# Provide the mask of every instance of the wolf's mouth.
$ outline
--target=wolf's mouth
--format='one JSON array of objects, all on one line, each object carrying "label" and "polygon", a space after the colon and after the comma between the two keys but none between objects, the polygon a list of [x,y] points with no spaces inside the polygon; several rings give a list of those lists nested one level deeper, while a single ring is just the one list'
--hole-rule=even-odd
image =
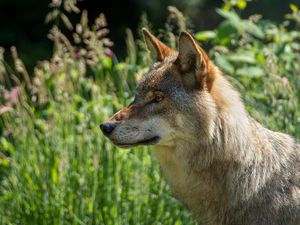
[{"label": "wolf's mouth", "polygon": [[149,139],[142,140],[134,143],[119,143],[115,142],[115,144],[122,148],[128,148],[133,147],[139,145],[153,145],[159,142],[160,137],[159,136],[155,136]]}]

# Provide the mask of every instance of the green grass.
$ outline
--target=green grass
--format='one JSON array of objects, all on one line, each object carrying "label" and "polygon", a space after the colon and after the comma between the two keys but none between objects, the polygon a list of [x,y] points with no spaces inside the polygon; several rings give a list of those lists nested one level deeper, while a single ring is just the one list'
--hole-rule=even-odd
[{"label": "green grass", "polygon": [[[1,148],[11,156],[3,159],[1,169],[5,171],[0,184],[0,224],[179,224],[194,224],[189,214],[182,210],[182,206],[174,199],[165,183],[162,179],[157,164],[151,155],[151,149],[143,148],[124,150],[115,147],[100,133],[99,124],[110,116],[115,110],[114,102],[118,99],[111,94],[103,94],[101,85],[97,86],[99,93],[91,95],[88,101],[75,93],[74,88],[69,82],[67,91],[61,94],[65,97],[60,99],[50,99],[43,111],[39,111],[34,107],[27,105],[27,100],[22,100],[13,113],[3,115],[3,119],[8,123],[7,130],[11,131],[12,141],[7,137],[1,137]],[[3,161],[8,160],[7,165]]]},{"label": "green grass", "polygon": [[[174,197],[163,179],[156,161],[151,152],[151,148],[137,148],[126,150],[116,148],[101,134],[98,125],[132,100],[137,78],[146,71],[149,61],[144,47],[139,40],[135,41],[128,30],[127,34],[128,58],[120,63],[115,56],[106,56],[105,52],[108,48],[101,37],[95,36],[98,28],[90,29],[98,42],[90,43],[85,46],[75,45],[56,29],[51,32],[55,48],[52,59],[39,64],[30,79],[20,59],[14,53],[15,68],[10,69],[4,61],[0,50],[0,105],[9,105],[13,110],[0,114],[0,224],[20,224],[24,225],[41,224],[101,224],[105,225],[128,224],[150,225],[154,224],[173,225],[189,225],[196,224],[192,217]],[[300,138],[300,63],[299,42],[300,34],[296,20],[296,27],[291,29],[294,19],[299,17],[298,9],[293,8],[293,12],[288,19],[290,26],[278,25],[263,21],[241,20],[234,11],[219,11],[224,17],[224,21],[216,30],[200,32],[195,35],[204,47],[211,46],[210,56],[222,70],[231,75],[229,79],[239,89],[250,113],[269,128],[286,132]],[[20,86],[19,100],[15,101],[3,96],[14,86]],[[88,50],[97,60],[92,63],[85,54],[75,58],[74,51]],[[170,26],[166,26],[165,36],[171,39],[174,35]],[[180,26],[184,28],[182,15],[173,9],[179,19]],[[253,29],[247,30],[250,25]]]}]

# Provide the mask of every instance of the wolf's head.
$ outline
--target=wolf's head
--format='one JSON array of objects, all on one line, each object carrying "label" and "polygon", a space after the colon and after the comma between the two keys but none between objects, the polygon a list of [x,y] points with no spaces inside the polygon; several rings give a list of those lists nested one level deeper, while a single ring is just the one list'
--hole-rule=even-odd
[{"label": "wolf's head", "polygon": [[218,70],[209,59],[205,51],[198,45],[190,34],[186,32],[182,32],[179,39],[179,47],[178,52],[171,49],[154,37],[147,29],[143,29],[144,37],[149,50],[150,50],[154,63],[147,74],[143,76],[138,85],[134,101],[127,107],[119,111],[108,120],[100,125],[101,130],[112,142],[121,147],[130,147],[138,145],[172,145],[178,140],[199,141],[199,138],[208,140],[212,135],[214,121],[216,117],[217,107],[216,99],[219,97],[214,94],[214,83],[218,76]]}]

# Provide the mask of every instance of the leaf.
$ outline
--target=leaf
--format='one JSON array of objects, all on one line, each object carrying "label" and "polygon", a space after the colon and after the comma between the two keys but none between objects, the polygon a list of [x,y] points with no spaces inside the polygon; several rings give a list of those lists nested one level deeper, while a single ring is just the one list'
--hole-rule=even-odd
[{"label": "leaf", "polygon": [[212,39],[214,39],[216,36],[216,32],[214,31],[203,31],[196,33],[195,37],[197,39],[195,40],[202,41],[206,41]]},{"label": "leaf", "polygon": [[217,9],[217,13],[221,15],[223,17],[230,21],[230,22],[233,26],[237,28],[241,27],[241,20],[239,16],[233,11],[226,11],[221,9]]},{"label": "leaf", "polygon": [[217,9],[217,13],[219,14],[228,20],[231,25],[238,30],[241,34],[244,32],[246,32],[255,36],[255,37],[262,38],[264,37],[264,34],[261,28],[259,27],[251,21],[247,20],[243,20],[233,11],[226,11],[221,9]]},{"label": "leaf", "polygon": [[15,150],[11,142],[7,141],[4,137],[1,137],[0,140],[0,149],[8,152],[12,155],[13,153],[14,155]]},{"label": "leaf", "polygon": [[229,74],[233,74],[234,73],[234,69],[233,65],[229,62],[225,56],[221,55],[217,55],[215,59],[216,64],[225,72]]},{"label": "leaf", "polygon": [[236,74],[240,76],[255,77],[262,77],[265,73],[263,69],[259,67],[255,66],[250,66],[248,67],[244,67],[237,69]]},{"label": "leaf", "polygon": [[54,184],[57,184],[58,182],[58,170],[59,160],[60,159],[56,158],[54,160],[53,168],[52,166],[51,173],[51,179]]},{"label": "leaf", "polygon": [[218,44],[225,45],[226,45],[230,44],[231,38],[231,36],[237,33],[237,30],[228,22],[230,21],[226,21],[222,22],[217,30],[217,40]]},{"label": "leaf", "polygon": [[296,14],[296,12],[297,14],[299,10],[297,6],[293,4],[290,4],[290,8],[292,11],[292,12]]},{"label": "leaf", "polygon": [[256,56],[257,63],[258,62],[262,64],[265,64],[266,62],[266,60],[263,53],[261,52],[259,52]]},{"label": "leaf", "polygon": [[251,21],[244,20],[243,22],[243,26],[246,32],[247,32],[255,36],[256,37],[260,38],[264,38],[264,33],[260,27],[255,24]]},{"label": "leaf", "polygon": [[228,56],[228,60],[233,62],[244,63],[248,63],[252,64],[256,63],[256,60],[255,53],[250,51],[240,51],[236,53],[234,53]]}]

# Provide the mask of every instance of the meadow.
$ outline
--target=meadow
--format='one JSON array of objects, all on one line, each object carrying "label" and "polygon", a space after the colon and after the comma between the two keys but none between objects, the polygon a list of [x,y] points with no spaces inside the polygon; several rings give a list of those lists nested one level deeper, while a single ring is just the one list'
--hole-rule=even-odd
[{"label": "meadow", "polygon": [[[28,72],[16,49],[12,47],[9,53],[0,48],[0,224],[6,225],[15,224],[29,225],[36,224],[97,224],[114,225],[119,224],[160,225],[196,225],[192,216],[172,194],[162,176],[158,165],[149,148],[140,147],[128,150],[119,149],[111,144],[100,132],[99,124],[115,112],[132,101],[136,84],[139,78],[146,73],[151,61],[141,34],[135,38],[129,28],[126,32],[127,58],[119,60],[117,53],[111,50],[112,44],[105,15],[101,14],[92,24],[88,22],[87,11],[81,11],[81,20],[73,25],[65,14],[53,5],[52,10],[47,16],[47,21],[54,21],[48,37],[53,41],[53,56],[48,60],[38,62],[32,74]],[[213,30],[194,32],[187,18],[174,7],[168,7],[169,14],[164,27],[154,33],[170,46],[176,48],[178,35],[183,30],[191,31],[199,43],[208,51],[210,56],[239,91],[251,115],[270,129],[286,132],[300,140],[300,11],[296,5],[290,5],[290,12],[280,24],[272,22],[259,15],[253,15],[246,19],[240,17],[239,13],[245,6],[240,3],[232,4],[225,2],[222,8],[216,10],[224,20]],[[4,59],[5,54],[10,54],[14,62],[12,67]],[[150,23],[144,15],[140,26],[152,27]],[[60,26],[68,27],[67,34],[61,31]],[[75,5],[71,5],[70,11],[78,11]]]}]

